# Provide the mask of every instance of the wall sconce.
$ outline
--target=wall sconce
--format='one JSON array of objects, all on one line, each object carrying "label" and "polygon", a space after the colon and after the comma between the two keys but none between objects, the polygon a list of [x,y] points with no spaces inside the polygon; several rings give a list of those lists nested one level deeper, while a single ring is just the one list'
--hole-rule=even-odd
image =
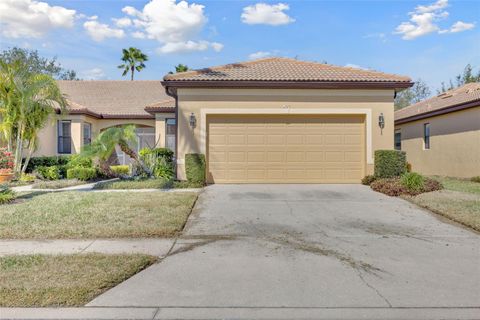
[{"label": "wall sconce", "polygon": [[189,123],[191,128],[194,129],[196,126],[196,118],[194,113],[191,113],[190,117],[189,118]]},{"label": "wall sconce", "polygon": [[385,121],[383,113],[380,113],[379,117],[378,118],[378,123],[379,127],[383,130],[385,126]]}]

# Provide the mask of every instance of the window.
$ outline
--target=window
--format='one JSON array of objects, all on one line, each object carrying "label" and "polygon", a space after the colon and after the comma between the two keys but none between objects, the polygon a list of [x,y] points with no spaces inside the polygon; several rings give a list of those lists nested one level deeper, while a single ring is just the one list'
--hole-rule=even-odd
[{"label": "window", "polygon": [[165,144],[166,148],[168,148],[174,152],[176,151],[176,129],[177,131],[176,123],[176,119],[170,118],[172,119],[166,119],[166,132],[165,137],[166,139]]},{"label": "window", "polygon": [[424,149],[426,150],[430,149],[430,125],[429,123],[425,123],[424,126]]},{"label": "window", "polygon": [[395,150],[401,150],[401,131],[399,130],[395,130],[394,139],[394,146]]},{"label": "window", "polygon": [[[155,148],[155,128],[151,127],[138,127],[134,130],[136,131],[137,141],[135,145],[129,146],[138,153],[141,149],[146,148]],[[116,153],[118,161],[118,164],[127,165],[131,163],[131,159],[116,145]]]},{"label": "window", "polygon": [[91,143],[92,135],[92,125],[89,123],[85,122],[83,125],[83,145],[88,145]]},{"label": "window", "polygon": [[57,150],[59,154],[70,154],[71,152],[71,121],[64,120],[60,120],[57,125],[58,129],[57,135],[58,134]]}]

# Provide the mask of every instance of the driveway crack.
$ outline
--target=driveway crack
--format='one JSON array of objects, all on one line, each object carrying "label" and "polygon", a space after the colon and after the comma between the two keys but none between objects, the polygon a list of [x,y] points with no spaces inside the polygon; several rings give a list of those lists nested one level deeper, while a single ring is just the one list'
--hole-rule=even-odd
[{"label": "driveway crack", "polygon": [[373,290],[374,290],[377,295],[378,296],[385,301],[390,308],[392,308],[392,304],[389,301],[385,296],[381,294],[381,292],[372,285],[367,282],[363,276],[360,270],[356,269],[358,276],[365,285]]}]

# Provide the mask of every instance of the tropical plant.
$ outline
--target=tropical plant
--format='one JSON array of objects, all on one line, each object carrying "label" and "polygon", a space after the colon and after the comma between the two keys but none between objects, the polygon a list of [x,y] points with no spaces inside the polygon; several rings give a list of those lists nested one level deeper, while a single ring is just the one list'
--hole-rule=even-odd
[{"label": "tropical plant", "polygon": [[[30,158],[37,146],[38,132],[45,126],[52,115],[55,115],[57,110],[64,111],[66,108],[66,102],[55,80],[49,75],[30,72],[28,65],[18,60],[10,63],[0,61],[0,116],[3,120],[0,124],[0,132],[7,145],[7,149],[14,154],[14,165],[13,170],[18,175],[26,170]],[[22,158],[24,149],[27,150],[24,163],[22,168]]]},{"label": "tropical plant", "polygon": [[7,151],[8,150],[4,148],[0,148],[0,174],[9,174],[13,172],[14,163],[14,159],[11,152]]},{"label": "tropical plant", "polygon": [[[179,64],[176,67],[175,65],[175,73],[177,73],[186,72],[190,70],[188,66],[187,65]],[[173,74],[174,72],[170,71],[169,74]]]},{"label": "tropical plant", "polygon": [[147,175],[151,176],[151,172],[140,159],[137,153],[132,148],[137,142],[136,130],[134,125],[125,125],[127,126],[112,127],[103,131],[93,140],[91,144],[84,147],[80,155],[81,157],[94,158],[97,160],[101,173],[107,176],[115,176],[115,174],[112,170],[108,161],[115,150],[115,146],[119,146],[121,150],[133,160],[137,167],[141,168]]},{"label": "tropical plant", "polygon": [[121,59],[124,63],[118,66],[119,69],[123,69],[122,76],[126,76],[130,71],[131,75],[131,81],[135,80],[134,79],[134,75],[135,69],[138,73],[146,67],[144,62],[148,61],[148,57],[146,54],[142,53],[140,49],[132,47],[126,49],[122,49],[123,55]]}]

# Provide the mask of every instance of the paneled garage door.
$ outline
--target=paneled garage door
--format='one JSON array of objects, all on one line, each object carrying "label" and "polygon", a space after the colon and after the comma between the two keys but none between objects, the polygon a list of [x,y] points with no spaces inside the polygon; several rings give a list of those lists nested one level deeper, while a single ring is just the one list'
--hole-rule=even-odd
[{"label": "paneled garage door", "polygon": [[208,115],[208,150],[207,154],[208,176],[209,183],[359,183],[364,174],[365,158],[364,117],[360,116],[278,115]]}]

